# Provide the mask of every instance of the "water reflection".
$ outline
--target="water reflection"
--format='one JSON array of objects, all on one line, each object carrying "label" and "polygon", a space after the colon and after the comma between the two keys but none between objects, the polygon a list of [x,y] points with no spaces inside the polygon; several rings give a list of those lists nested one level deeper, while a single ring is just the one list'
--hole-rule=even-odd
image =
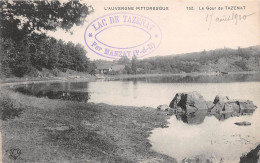
[{"label": "water reflection", "polygon": [[[235,163],[239,162],[239,159],[242,154],[249,151],[254,148],[259,144],[260,138],[259,132],[260,127],[259,122],[259,113],[258,109],[252,116],[244,116],[229,118],[223,121],[219,121],[213,116],[206,116],[202,123],[196,125],[192,125],[185,123],[181,120],[177,120],[176,116],[172,116],[168,121],[170,124],[168,128],[158,128],[153,130],[153,133],[149,139],[150,139],[153,149],[164,154],[177,158],[177,160],[181,162],[185,158],[189,158],[197,155],[204,154],[208,156],[214,156],[217,158],[223,158],[225,162]],[[244,127],[235,125],[234,123],[242,121],[247,121],[252,123],[252,125]]]},{"label": "water reflection", "polygon": [[[113,105],[145,106],[156,107],[163,104],[168,104],[173,98],[176,93],[181,92],[187,92],[196,91],[202,94],[206,101],[210,101],[214,99],[216,95],[221,95],[231,97],[234,99],[252,100],[258,106],[260,106],[260,74],[238,74],[236,75],[212,76],[179,76],[161,77],[125,79],[121,81],[87,82],[67,83],[66,82],[54,83],[44,83],[24,86],[25,90],[21,90],[30,95],[41,96],[39,97],[50,96],[47,98],[60,98],[66,100],[70,100],[72,92],[92,94],[89,101],[97,103],[105,103]],[[169,120],[169,128],[156,128],[150,138],[153,149],[160,152],[181,160],[186,157],[197,155],[202,153],[209,154],[213,153],[222,157],[229,162],[231,161],[238,162],[237,160],[244,152],[248,152],[250,148],[254,148],[260,140],[260,125],[259,121],[260,111],[258,108],[252,116],[244,116],[229,118],[228,113],[217,113],[213,115],[208,114],[206,110],[186,115],[181,113],[172,116]],[[236,125],[233,123],[244,121],[252,123],[251,126],[244,127]]]},{"label": "water reflection", "polygon": [[[204,122],[204,120],[206,117],[210,117],[212,116],[219,120],[219,121],[223,121],[229,118],[233,117],[244,116],[242,115],[233,115],[235,114],[230,112],[226,113],[216,113],[212,114],[205,110],[199,110],[195,112],[189,114],[177,113],[174,114],[177,120],[178,120],[191,125],[198,125]],[[252,115],[252,113],[248,114],[245,115]]]},{"label": "water reflection", "polygon": [[35,83],[27,84],[16,86],[13,88],[23,87],[33,92],[44,91],[74,91],[83,92],[88,89],[89,85],[88,87],[89,83],[87,82],[72,82],[74,83],[68,82],[47,82],[43,83]]},{"label": "water reflection", "polygon": [[26,95],[30,95],[38,97],[43,97],[51,99],[57,99],[66,100],[82,102],[88,102],[88,101],[90,98],[90,96],[88,92],[78,92],[67,90],[60,91],[58,90],[40,90],[33,88],[34,86],[30,87],[19,87],[14,90],[21,93],[22,93]]},{"label": "water reflection", "polygon": [[[233,163],[237,163],[242,155],[244,153],[249,151],[259,145],[260,139],[260,122],[259,124],[260,111],[258,107],[252,115],[247,115],[249,112],[242,112],[243,116],[239,116],[233,115],[227,112],[220,112],[214,111],[213,115],[209,114],[205,111],[201,113],[187,115],[180,113],[172,116],[168,121],[169,123],[168,128],[158,128],[153,130],[149,139],[154,150],[175,158],[180,162],[184,159],[203,154],[210,157],[213,156],[216,158],[223,158],[224,162]],[[217,94],[220,95],[227,96],[233,99],[252,100],[255,105],[259,107],[260,105],[260,82],[236,82],[234,83],[201,83],[191,84],[187,83],[177,84],[171,84],[170,88],[172,89],[170,101],[175,93],[184,92],[197,91],[202,94],[206,101],[212,101]],[[248,126],[238,126],[234,124],[238,122],[248,122],[252,124]]]},{"label": "water reflection", "polygon": [[[225,83],[220,79],[215,81],[215,77],[209,76],[198,76],[186,77],[182,76],[160,77],[152,77],[129,79],[122,80],[116,81],[112,81],[80,82],[70,82],[45,83],[29,84],[23,86],[28,89],[37,91],[48,91],[83,92],[87,92],[92,95],[88,102],[100,103],[104,103],[112,105],[141,106],[157,107],[158,105],[167,104],[171,101],[175,94],[179,92],[186,92],[195,91],[200,92],[207,101],[213,99],[217,94],[222,95],[233,97],[239,99],[249,99],[247,94],[252,94],[252,92],[256,92],[259,86],[260,82],[252,82],[254,80],[258,81],[260,75],[254,74],[240,74],[233,78],[234,82],[230,79],[229,82]],[[239,78],[242,81],[241,76],[247,80],[251,82],[240,82],[234,81]],[[233,75],[226,75],[224,76],[219,76],[220,78],[232,78]],[[205,81],[213,81],[215,82],[209,83],[201,83],[202,79]],[[222,81],[223,83],[217,83],[218,81]],[[185,82],[181,82],[187,79],[189,79]],[[193,81],[193,83],[189,83],[188,81]],[[205,79],[207,78],[212,78],[214,79]]]},{"label": "water reflection", "polygon": [[208,112],[205,110],[199,110],[197,111],[189,114],[177,113],[176,114],[175,113],[176,119],[180,120],[185,123],[190,124],[199,124],[203,123],[204,120],[206,116],[209,116]]}]

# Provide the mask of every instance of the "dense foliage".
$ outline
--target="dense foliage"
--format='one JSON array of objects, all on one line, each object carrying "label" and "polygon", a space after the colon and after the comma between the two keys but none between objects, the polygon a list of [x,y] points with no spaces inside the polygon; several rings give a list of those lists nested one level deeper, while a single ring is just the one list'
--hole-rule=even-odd
[{"label": "dense foliage", "polygon": [[26,36],[35,32],[42,32],[48,30],[56,30],[57,28],[61,28],[66,30],[70,30],[74,25],[80,25],[84,23],[87,15],[92,11],[90,7],[86,6],[86,4],[82,4],[78,1],[69,1],[65,3],[62,3],[58,1],[40,1],[36,0],[20,1],[13,1],[13,2],[5,0],[5,1],[0,2],[0,8],[1,8],[0,12],[1,18],[0,16],[1,28],[1,37],[6,38],[12,38],[15,42],[20,41]]},{"label": "dense foliage", "polygon": [[184,54],[167,56],[159,57],[161,56],[144,59],[139,61],[137,66],[139,69],[139,73],[158,73],[162,72],[179,73],[186,72],[184,73],[197,72],[203,72],[226,71],[260,71],[260,49],[258,45],[254,47],[245,48],[231,49],[227,48],[208,51],[196,52]]},{"label": "dense foliage", "polygon": [[[58,40],[44,36],[40,36],[36,35],[37,37],[36,41],[29,40],[25,40],[19,43],[16,43],[10,39],[6,40],[0,38],[1,50],[1,61],[2,73],[7,77],[13,74],[14,75],[20,77],[24,75],[29,73],[35,68],[38,70],[42,70],[42,68],[51,69],[57,69],[62,71],[66,71],[66,69],[71,69],[77,71],[89,71],[89,59],[85,56],[86,52],[83,47],[79,44],[76,45],[71,42],[66,43],[61,40]],[[42,37],[39,40],[38,37]]]},{"label": "dense foliage", "polygon": [[180,73],[203,72],[231,72],[254,71],[260,71],[260,46],[254,46],[254,47],[231,49],[228,48],[197,52],[176,55],[152,57],[144,59],[139,59],[135,58],[135,57],[131,60],[126,57],[122,57],[121,59],[116,62],[115,61],[108,63],[108,61],[96,61],[97,65],[105,64],[107,65],[112,64],[116,64],[125,65],[125,69],[122,73],[127,74],[131,74],[160,73]]},{"label": "dense foliage", "polygon": [[66,43],[61,40],[57,40],[53,38],[48,37],[44,34],[49,30],[55,31],[58,28],[68,31],[75,25],[80,25],[84,23],[87,15],[91,12],[91,8],[77,1],[69,1],[65,3],[62,3],[58,1],[38,1],[30,0],[28,1],[4,1],[0,2],[1,9],[0,10],[0,32],[1,72],[1,76],[8,77],[13,75],[21,77],[35,69],[40,70],[44,68],[52,70],[55,69],[61,70],[70,69],[77,71],[88,71],[92,72],[94,67],[86,56],[86,52],[82,46],[78,44],[76,45],[71,42]]}]

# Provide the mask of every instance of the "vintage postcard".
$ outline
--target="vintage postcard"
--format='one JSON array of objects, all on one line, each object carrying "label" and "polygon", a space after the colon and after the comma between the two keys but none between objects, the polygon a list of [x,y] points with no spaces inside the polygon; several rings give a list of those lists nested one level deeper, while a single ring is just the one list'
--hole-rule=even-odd
[{"label": "vintage postcard", "polygon": [[1,79],[0,104],[0,160],[5,163],[36,162],[115,163],[133,162],[142,163],[172,162],[187,163],[255,163],[260,162],[260,47],[260,0],[243,1],[239,0],[226,1],[218,0],[197,1],[187,0],[88,0],[45,0],[1,0],[0,5],[0,75]]}]

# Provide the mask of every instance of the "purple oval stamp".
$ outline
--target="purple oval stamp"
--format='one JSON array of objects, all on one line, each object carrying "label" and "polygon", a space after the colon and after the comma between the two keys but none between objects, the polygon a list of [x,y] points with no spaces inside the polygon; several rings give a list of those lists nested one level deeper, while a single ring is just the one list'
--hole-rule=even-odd
[{"label": "purple oval stamp", "polygon": [[159,26],[149,18],[140,15],[128,13],[113,13],[98,18],[91,22],[87,27],[84,34],[84,39],[86,44],[92,51],[101,56],[112,59],[119,59],[123,56],[126,56],[130,58],[134,55],[139,58],[147,55],[151,53],[158,48],[160,44],[162,35]]}]

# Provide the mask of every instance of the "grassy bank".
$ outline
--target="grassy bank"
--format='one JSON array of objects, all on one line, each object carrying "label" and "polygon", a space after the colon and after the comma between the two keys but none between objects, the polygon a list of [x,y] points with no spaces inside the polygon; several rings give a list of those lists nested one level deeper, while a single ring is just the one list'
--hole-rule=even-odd
[{"label": "grassy bank", "polygon": [[[6,120],[1,120],[1,126],[3,149],[3,162],[10,162],[15,160],[18,162],[102,162],[175,162],[174,159],[156,152],[151,149],[151,145],[147,139],[150,133],[153,128],[160,127],[166,124],[167,115],[163,112],[158,111],[152,108],[144,108],[117,106],[102,104],[84,103],[69,101],[52,100],[44,98],[38,98],[30,96],[26,96],[9,90],[6,88],[1,89],[1,110],[6,109],[10,109],[19,110],[19,114],[8,117],[5,114]],[[15,159],[10,156],[11,149],[19,149],[22,153]],[[3,110],[0,115],[3,117]],[[12,103],[12,105],[5,104]]]}]

